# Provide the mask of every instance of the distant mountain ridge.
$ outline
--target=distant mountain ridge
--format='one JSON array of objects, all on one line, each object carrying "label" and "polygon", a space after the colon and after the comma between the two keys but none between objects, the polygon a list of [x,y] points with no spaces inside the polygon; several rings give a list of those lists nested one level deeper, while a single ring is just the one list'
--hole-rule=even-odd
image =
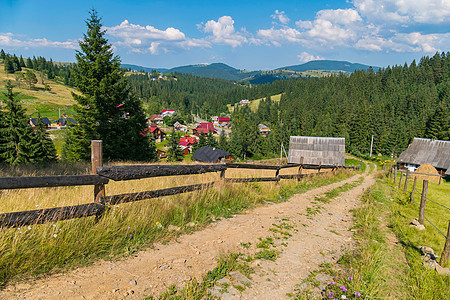
[{"label": "distant mountain ridge", "polygon": [[[314,77],[318,77],[335,73],[349,73],[358,70],[367,70],[372,67],[367,65],[356,63],[352,63],[345,61],[321,60],[307,62],[303,64],[284,67],[268,71],[247,71],[237,69],[223,63],[199,64],[182,66],[169,69],[161,68],[152,68],[144,67],[128,64],[123,64],[122,67],[133,70],[150,72],[153,70],[164,73],[172,73],[177,72],[179,73],[190,74],[201,77],[217,78],[235,81],[247,81],[251,83],[260,84],[283,79]],[[376,72],[381,68],[373,65],[372,69]]]}]

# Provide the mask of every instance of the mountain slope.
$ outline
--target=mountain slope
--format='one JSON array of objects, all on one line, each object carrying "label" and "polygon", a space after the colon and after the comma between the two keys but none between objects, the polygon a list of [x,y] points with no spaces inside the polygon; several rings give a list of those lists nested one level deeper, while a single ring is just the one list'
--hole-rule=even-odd
[{"label": "mountain slope", "polygon": [[144,67],[136,65],[130,64],[121,64],[121,67],[124,68],[133,70],[137,71],[141,71],[142,70],[146,72],[151,72],[154,70],[158,72],[165,73],[169,70],[166,68],[156,68]]},{"label": "mountain slope", "polygon": [[[356,63],[352,63],[345,61],[321,60],[317,60],[315,61],[311,61],[304,64],[283,67],[276,70],[289,70],[299,72],[303,72],[311,70],[336,71],[353,72],[357,70],[369,70],[370,66],[362,64]],[[377,71],[381,68],[377,67],[372,67],[374,71]]]},{"label": "mountain slope", "polygon": [[213,64],[208,64],[190,65],[173,68],[168,71],[172,73],[175,72],[191,74],[197,76],[203,77],[218,78],[237,81],[241,80],[247,77],[251,77],[255,72],[244,72],[240,70],[234,68],[223,63],[211,63]]}]

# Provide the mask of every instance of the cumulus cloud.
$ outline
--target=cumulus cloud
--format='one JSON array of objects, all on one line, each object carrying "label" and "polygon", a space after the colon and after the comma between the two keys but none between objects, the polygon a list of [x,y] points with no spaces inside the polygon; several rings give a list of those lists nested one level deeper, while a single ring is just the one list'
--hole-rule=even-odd
[{"label": "cumulus cloud", "polygon": [[158,29],[150,25],[143,26],[136,24],[132,24],[127,20],[125,20],[117,26],[105,27],[107,35],[115,39],[112,44],[131,48],[131,51],[137,53],[145,53],[158,54],[162,50],[165,52],[183,49],[189,49],[195,47],[210,47],[209,42],[188,38],[181,30],[171,27],[169,27],[164,30]]},{"label": "cumulus cloud", "polygon": [[12,33],[0,33],[0,46],[12,47],[19,48],[42,48],[46,47],[53,48],[78,49],[78,40],[69,40],[64,42],[54,41],[49,40],[45,38],[32,39],[21,36],[18,36]]},{"label": "cumulus cloud", "polygon": [[353,4],[358,10],[362,16],[366,17],[371,21],[385,21],[395,23],[418,23],[427,24],[450,23],[450,1],[446,0],[373,0],[353,0]]},{"label": "cumulus cloud", "polygon": [[207,21],[202,28],[204,32],[213,34],[209,38],[213,43],[229,45],[234,48],[242,45],[249,42],[242,32],[237,32],[234,27],[234,21],[231,16],[223,16],[218,19],[218,21],[212,20]]},{"label": "cumulus cloud", "polygon": [[315,56],[306,52],[303,52],[298,55],[297,56],[300,62],[304,62],[304,63],[315,60],[321,60],[325,59],[319,56]]},{"label": "cumulus cloud", "polygon": [[277,20],[282,24],[286,24],[289,23],[290,20],[286,15],[284,11],[275,10],[275,12],[272,16],[271,14],[272,19]]}]

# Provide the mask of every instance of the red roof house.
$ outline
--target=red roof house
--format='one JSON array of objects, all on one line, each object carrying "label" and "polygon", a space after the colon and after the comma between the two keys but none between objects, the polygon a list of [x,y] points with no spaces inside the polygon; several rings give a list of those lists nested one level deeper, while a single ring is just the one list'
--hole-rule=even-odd
[{"label": "red roof house", "polygon": [[184,146],[188,146],[188,147],[192,146],[196,141],[197,143],[197,139],[194,137],[190,137],[187,135],[184,136],[186,137],[180,138],[180,140],[179,145]]},{"label": "red roof house", "polygon": [[198,136],[201,134],[207,134],[211,131],[214,133],[218,132],[217,131],[214,127],[213,123],[209,122],[208,123],[204,122],[205,123],[200,123],[197,127],[193,129],[193,134]]}]

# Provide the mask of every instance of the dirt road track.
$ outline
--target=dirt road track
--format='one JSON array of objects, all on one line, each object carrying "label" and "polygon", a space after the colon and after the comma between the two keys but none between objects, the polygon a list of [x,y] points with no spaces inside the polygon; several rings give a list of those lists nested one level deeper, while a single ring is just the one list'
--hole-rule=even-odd
[{"label": "dirt road track", "polygon": [[[146,296],[161,294],[171,285],[181,286],[187,281],[195,277],[199,279],[208,271],[215,267],[219,256],[226,253],[242,251],[241,243],[251,242],[256,245],[259,237],[263,238],[274,235],[268,229],[283,218],[290,221],[298,230],[288,239],[288,244],[275,262],[259,260],[249,288],[237,293],[233,291],[225,296],[230,299],[279,299],[288,298],[285,293],[292,292],[295,286],[308,276],[309,272],[317,268],[320,263],[333,260],[339,257],[341,246],[352,246],[350,227],[352,223],[352,216],[350,210],[356,207],[363,190],[375,182],[373,178],[365,174],[354,176],[346,180],[315,189],[292,197],[284,203],[268,205],[251,210],[244,214],[221,220],[210,225],[205,229],[189,235],[183,235],[176,240],[165,245],[156,245],[155,249],[141,252],[135,257],[116,262],[101,261],[91,266],[82,268],[63,274],[53,275],[33,282],[10,284],[0,294],[0,299],[141,299]],[[342,185],[358,180],[362,176],[366,176],[362,184],[342,194],[327,204],[321,204],[320,212],[312,216],[305,213],[308,207],[312,207],[315,197]]]}]

